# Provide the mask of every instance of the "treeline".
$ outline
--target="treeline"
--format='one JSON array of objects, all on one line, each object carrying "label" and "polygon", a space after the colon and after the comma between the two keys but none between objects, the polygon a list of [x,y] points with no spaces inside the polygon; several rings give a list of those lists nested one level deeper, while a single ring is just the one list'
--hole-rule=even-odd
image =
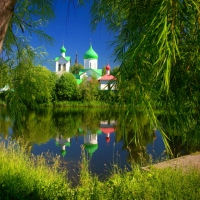
[{"label": "treeline", "polygon": [[111,90],[103,91],[99,89],[99,82],[94,75],[89,82],[85,77],[82,82],[82,83],[78,85],[75,76],[71,73],[65,73],[60,76],[44,67],[39,65],[35,66],[31,61],[27,60],[26,61],[19,63],[19,65],[12,69],[9,69],[7,65],[2,63],[0,66],[0,88],[2,88],[6,85],[8,85],[10,89],[5,92],[0,93],[0,99],[12,108],[13,107],[18,107],[14,104],[20,104],[21,110],[26,107],[27,108],[36,108],[40,104],[48,104],[62,102],[95,102],[114,103],[118,103],[124,99],[124,93],[123,95],[123,99],[118,89],[114,91]]}]

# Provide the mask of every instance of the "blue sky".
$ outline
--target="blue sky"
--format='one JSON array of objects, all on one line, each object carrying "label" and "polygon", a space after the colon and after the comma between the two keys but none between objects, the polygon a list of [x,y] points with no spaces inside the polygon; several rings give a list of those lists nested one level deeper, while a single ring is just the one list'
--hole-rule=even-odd
[{"label": "blue sky", "polygon": [[[56,18],[48,23],[43,29],[47,34],[53,37],[55,41],[52,47],[47,45],[39,43],[38,39],[34,38],[31,41],[31,45],[36,48],[38,46],[44,45],[49,55],[48,55],[47,59],[53,59],[57,56],[60,56],[60,49],[64,43],[66,50],[66,56],[71,56],[71,65],[73,65],[75,60],[75,55],[77,51],[78,55],[78,62],[83,65],[83,57],[84,53],[88,50],[90,45],[90,40],[93,48],[99,56],[98,63],[98,68],[102,68],[104,66],[109,63],[111,67],[118,66],[118,64],[113,62],[114,58],[112,55],[112,50],[109,46],[109,42],[111,42],[113,38],[113,34],[107,31],[105,26],[103,23],[99,24],[96,31],[94,32],[91,31],[90,20],[90,10],[89,5],[83,6],[84,7],[74,8],[72,4],[68,10],[68,1],[58,1],[55,8],[55,12]],[[45,64],[49,69],[53,71],[55,70],[54,66],[49,65],[51,64]]]}]

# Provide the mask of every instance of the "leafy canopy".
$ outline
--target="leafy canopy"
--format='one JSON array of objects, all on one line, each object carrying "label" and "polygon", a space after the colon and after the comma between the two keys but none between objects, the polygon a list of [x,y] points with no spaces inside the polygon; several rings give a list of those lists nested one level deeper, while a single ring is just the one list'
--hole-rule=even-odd
[{"label": "leafy canopy", "polygon": [[[200,0],[186,0],[182,1],[176,0],[134,0],[136,1],[128,0],[123,1],[115,0],[108,1],[104,0],[94,0],[91,7],[92,17],[92,28],[95,29],[98,23],[104,21],[108,29],[116,35],[112,44],[115,49],[116,60],[120,63],[118,83],[122,85],[123,90],[129,91],[128,101],[130,106],[130,111],[126,117],[136,116],[136,107],[141,109],[148,115],[151,120],[151,126],[157,126],[164,135],[163,130],[155,114],[155,111],[158,107],[163,109],[164,114],[168,116],[167,120],[172,129],[186,127],[182,132],[186,133],[193,130],[190,124],[195,124],[199,127],[198,121],[200,97],[199,88],[200,85],[198,81],[200,77],[200,59],[199,55],[200,47]],[[171,115],[176,116],[176,126],[174,123],[174,119]]]},{"label": "leafy canopy", "polygon": [[79,74],[79,71],[82,69],[84,69],[83,65],[79,64],[75,64],[72,66],[70,66],[70,72],[73,74]]}]

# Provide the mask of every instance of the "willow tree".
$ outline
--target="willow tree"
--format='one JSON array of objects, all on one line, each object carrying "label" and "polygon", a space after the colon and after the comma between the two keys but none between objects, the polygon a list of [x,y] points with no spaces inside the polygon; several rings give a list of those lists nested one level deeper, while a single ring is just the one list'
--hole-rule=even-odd
[{"label": "willow tree", "polygon": [[99,22],[104,22],[109,30],[115,33],[115,38],[112,44],[115,48],[116,60],[121,63],[119,69],[120,75],[118,78],[118,84],[123,83],[121,90],[128,90],[130,93],[129,98],[130,112],[136,117],[136,107],[142,108],[145,113],[148,114],[151,120],[151,124],[157,126],[162,131],[155,113],[156,108],[160,107],[167,116],[176,115],[176,120],[167,118],[171,128],[181,129],[184,122],[184,127],[183,133],[186,133],[195,127],[199,127],[198,119],[200,99],[199,87],[200,73],[200,59],[199,55],[200,45],[200,0],[134,0],[126,0],[122,1],[116,0],[110,0],[109,2],[105,0],[94,0],[91,10],[92,16],[92,27],[94,30]]},{"label": "willow tree", "polygon": [[52,45],[53,39],[42,30],[42,27],[46,25],[51,19],[55,17],[54,13],[55,1],[53,0],[30,0],[32,1],[24,0],[0,0],[0,55],[0,65],[6,66],[9,68],[8,73],[10,77],[9,85],[12,91],[7,97],[7,104],[12,116],[18,121],[21,117],[26,109],[23,99],[28,99],[30,95],[26,92],[27,96],[22,98],[18,89],[20,84],[16,84],[18,80],[19,83],[23,81],[23,77],[19,76],[17,80],[12,75],[10,69],[17,68],[21,68],[25,73],[25,68],[21,65],[26,63],[26,68],[30,67],[34,64],[35,66],[39,64],[37,61],[43,59],[46,52],[43,48],[39,47],[34,49],[29,44],[30,39],[33,34],[37,36],[39,40]]},{"label": "willow tree", "polygon": [[[25,0],[2,0],[0,3],[0,19],[1,17],[0,24],[0,52],[4,61],[12,61],[11,65],[17,61],[16,54],[16,50],[20,54],[21,50],[25,48],[27,49],[27,45],[29,45],[30,36],[34,34],[37,36],[39,40],[48,43],[52,45],[53,39],[42,30],[41,27],[45,26],[51,19],[55,17],[54,13],[55,1],[53,0],[33,0],[29,1]],[[31,53],[38,53],[33,50]],[[21,54],[18,58],[22,58]],[[32,50],[30,47],[29,50]]]}]

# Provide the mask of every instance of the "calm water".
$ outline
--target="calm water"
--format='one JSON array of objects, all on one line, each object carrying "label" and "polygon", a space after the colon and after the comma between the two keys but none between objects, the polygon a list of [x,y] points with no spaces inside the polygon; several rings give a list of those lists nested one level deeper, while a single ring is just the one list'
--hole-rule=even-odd
[{"label": "calm water", "polygon": [[[154,131],[149,125],[147,116],[140,114],[138,116],[139,128],[141,132],[139,135],[134,133],[134,124],[126,123],[124,132],[122,129],[122,125],[124,117],[124,111],[105,109],[75,109],[59,108],[41,109],[35,112],[31,111],[24,117],[20,131],[14,121],[11,120],[5,108],[0,108],[0,133],[3,138],[12,137],[13,140],[20,138],[23,138],[28,145],[27,151],[28,151],[36,155],[47,152],[60,155],[62,160],[66,162],[72,177],[78,168],[81,157],[82,147],[84,147],[87,157],[90,161],[90,168],[92,172],[101,175],[108,173],[112,164],[116,164],[121,167],[129,166],[132,161],[142,164],[145,159],[142,158],[149,158],[149,154],[151,155],[154,161],[160,159],[165,156],[165,149],[161,135],[158,130]],[[169,142],[175,154],[185,154],[189,152],[188,148],[185,147],[180,139],[178,142]]]}]

